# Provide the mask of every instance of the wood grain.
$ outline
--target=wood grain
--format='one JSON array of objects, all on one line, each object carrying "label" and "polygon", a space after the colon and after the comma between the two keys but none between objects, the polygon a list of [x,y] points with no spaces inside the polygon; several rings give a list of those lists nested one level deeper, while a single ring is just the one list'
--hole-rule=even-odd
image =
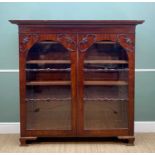
[{"label": "wood grain", "polygon": [[[125,136],[124,138],[133,143],[134,139],[134,80],[135,76],[134,72],[135,66],[135,28],[137,24],[142,24],[144,20],[68,20],[10,20],[11,23],[19,25],[19,55],[20,77],[20,125],[21,131],[20,135],[21,143],[26,144],[26,141],[34,137],[52,137],[50,136],[59,137],[98,137]],[[126,111],[127,115],[126,122],[124,122],[123,128],[111,129],[113,128],[103,129],[95,129],[85,130],[84,125],[84,117],[85,113],[84,108],[85,104],[84,102],[85,88],[90,86],[96,86],[109,87],[113,86],[118,87],[128,87],[127,94],[128,94],[127,109]],[[46,120],[43,119],[44,113],[39,117],[42,119],[36,118],[37,121],[41,120],[40,124],[46,123],[46,128],[42,125],[40,130],[27,130],[28,125],[32,127],[36,122],[31,122],[35,117],[31,110],[28,114],[27,110],[28,106],[25,100],[26,99],[27,91],[33,86],[38,87],[32,91],[37,93],[43,91],[42,86],[49,87],[54,87],[59,86],[60,88],[70,86],[71,109],[70,111],[71,117],[68,123],[71,128],[63,129],[62,125],[60,130],[51,126],[57,123],[55,115],[64,117],[66,112],[62,109],[59,115],[55,112],[55,114],[50,116],[50,111]],[[85,77],[86,72],[84,72],[85,65],[94,65],[103,67],[106,66],[114,66],[120,68],[127,68],[130,70],[124,74],[112,74],[104,72],[104,75],[101,73],[98,74],[92,73]],[[70,74],[62,74],[51,72],[47,74],[39,72],[34,74],[25,70],[26,69],[34,69],[33,67],[44,69],[44,66],[50,67],[55,69],[58,65],[59,67],[63,66],[71,68]],[[46,46],[42,52],[35,43],[42,42],[42,41],[47,43],[50,41],[58,43],[48,51],[49,46]],[[91,56],[91,47],[93,46],[98,50],[92,52],[91,59],[87,59],[87,54]],[[47,56],[41,61],[39,57],[41,53],[43,53]],[[100,121],[96,120],[97,125],[101,125],[106,120]],[[95,107],[97,116],[100,108]],[[47,130],[48,123],[51,123],[49,126],[54,128]],[[120,47],[113,46],[117,43]],[[32,51],[32,55],[29,59],[29,55]],[[113,49],[114,53],[110,55],[110,54]],[[42,110],[46,107],[43,106],[41,110]],[[106,44],[107,48],[103,48]],[[53,55],[51,51],[55,51]],[[124,50],[124,54],[120,52]],[[102,78],[105,74],[106,78]],[[53,104],[49,106],[53,108]],[[120,107],[117,107],[121,112]],[[52,120],[50,121],[51,116],[52,116]],[[59,91],[55,92],[59,94]],[[95,92],[98,94],[101,92]],[[110,118],[110,113],[108,113],[108,114]],[[29,117],[29,123],[27,121]],[[117,123],[115,126],[119,126]],[[93,112],[94,108],[91,109]],[[100,114],[101,118],[102,114]]]}]

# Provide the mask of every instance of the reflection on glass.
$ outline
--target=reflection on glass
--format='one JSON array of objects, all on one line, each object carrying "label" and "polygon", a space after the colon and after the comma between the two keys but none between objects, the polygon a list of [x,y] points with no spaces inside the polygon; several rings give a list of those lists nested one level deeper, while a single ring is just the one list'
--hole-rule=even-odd
[{"label": "reflection on glass", "polygon": [[70,101],[71,103],[70,91],[70,87],[68,86],[27,86],[27,96],[26,100],[27,108],[27,127],[28,129],[51,130],[49,129],[58,130],[70,130],[71,128],[71,124],[70,126],[71,120],[71,108]]},{"label": "reflection on glass", "polygon": [[107,129],[124,128],[128,128],[127,108],[128,104],[128,58],[125,50],[118,44],[107,44],[103,42],[102,43],[96,44],[89,48],[86,53],[84,63],[84,96],[84,130],[100,130]]},{"label": "reflection on glass", "polygon": [[27,129],[32,130],[71,130],[71,80],[70,75],[71,71],[70,60],[69,52],[61,45],[56,42],[47,41],[43,41],[35,44],[29,51],[27,58],[26,67],[26,85],[27,83],[26,90],[26,101],[25,99],[27,110]]}]

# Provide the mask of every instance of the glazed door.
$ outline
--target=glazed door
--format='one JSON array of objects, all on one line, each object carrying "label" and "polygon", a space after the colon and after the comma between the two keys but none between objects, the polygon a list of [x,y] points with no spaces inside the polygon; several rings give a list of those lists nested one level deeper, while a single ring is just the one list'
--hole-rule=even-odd
[{"label": "glazed door", "polygon": [[117,42],[113,36],[105,39],[105,37],[101,35],[91,35],[80,34],[79,37],[79,42],[78,47],[79,51],[79,57],[78,62],[79,66],[78,71],[79,87],[79,103],[79,125],[79,135],[98,136],[104,135],[109,135],[113,136],[117,135],[124,135],[128,133],[129,123],[129,76],[129,58],[126,50]]},{"label": "glazed door", "polygon": [[26,125],[25,129],[27,133],[34,136],[41,135],[43,136],[48,135],[54,136],[63,135],[74,135],[76,131],[76,126],[75,128],[76,120],[75,116],[76,94],[75,84],[76,78],[75,74],[76,72],[76,52],[74,48],[72,48],[72,43],[66,44],[66,39],[71,36],[59,35],[54,34],[52,35],[40,36],[40,39],[32,45],[25,56],[26,57],[25,64],[25,68],[24,72],[26,76],[25,83],[25,97],[24,106],[22,103],[21,107],[25,106],[26,110],[26,114],[24,120]]}]

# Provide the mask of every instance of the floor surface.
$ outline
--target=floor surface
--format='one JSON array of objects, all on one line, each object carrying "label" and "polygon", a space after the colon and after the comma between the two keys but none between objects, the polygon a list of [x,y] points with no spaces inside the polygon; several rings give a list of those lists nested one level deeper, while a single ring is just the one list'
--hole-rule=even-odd
[{"label": "floor surface", "polygon": [[83,153],[88,152],[86,153],[114,152],[140,152],[155,152],[155,133],[138,133],[134,136],[136,137],[135,144],[135,146],[128,146],[121,142],[105,141],[87,141],[89,142],[83,141],[62,141],[42,142],[29,144],[28,146],[20,146],[19,143],[19,135],[17,134],[0,134],[0,152],[16,152],[30,153],[33,152],[50,152],[54,153],[58,152],[68,152],[77,153],[75,152]]}]

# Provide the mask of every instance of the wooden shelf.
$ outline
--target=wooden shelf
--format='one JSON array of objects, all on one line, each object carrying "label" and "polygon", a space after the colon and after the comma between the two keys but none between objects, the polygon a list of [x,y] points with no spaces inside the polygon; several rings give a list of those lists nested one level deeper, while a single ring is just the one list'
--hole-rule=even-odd
[{"label": "wooden shelf", "polygon": [[118,69],[113,68],[109,69],[107,68],[103,69],[105,68],[101,69],[103,68],[94,69],[84,68],[83,71],[88,72],[126,72],[130,70],[127,68],[116,68]]},{"label": "wooden shelf", "polygon": [[71,64],[71,61],[69,60],[30,60],[25,63],[27,64]]},{"label": "wooden shelf", "polygon": [[71,71],[71,68],[42,68],[44,69],[40,68],[34,68],[30,69],[32,68],[29,68],[25,69],[25,71],[32,72],[47,72],[54,71],[58,71],[62,72],[63,71],[68,71],[66,72]]},{"label": "wooden shelf", "polygon": [[42,44],[59,44],[59,42],[49,41],[42,41],[38,43]]},{"label": "wooden shelf", "polygon": [[[84,81],[84,85],[128,85],[128,82],[124,81]],[[71,81],[29,81],[31,82],[27,82],[26,85],[70,85],[71,83]]]},{"label": "wooden shelf", "polygon": [[96,42],[96,44],[116,44],[118,42],[106,41],[98,41],[100,42]]},{"label": "wooden shelf", "polygon": [[[29,64],[71,64],[71,61],[69,60],[30,60],[25,63]],[[91,64],[128,64],[128,61],[124,60],[85,60],[84,63],[86,64],[90,63]]]},{"label": "wooden shelf", "polygon": [[84,81],[84,85],[117,85],[115,86],[120,85],[128,85],[128,82],[124,81]]},{"label": "wooden shelf", "polygon": [[70,85],[71,83],[71,81],[29,81],[31,82],[27,82],[26,85],[33,85],[31,86],[36,85],[41,85],[39,86],[43,85],[41,86],[55,85]]},{"label": "wooden shelf", "polygon": [[91,64],[128,64],[128,61],[124,60],[85,60],[84,63],[86,64],[90,63]]}]

